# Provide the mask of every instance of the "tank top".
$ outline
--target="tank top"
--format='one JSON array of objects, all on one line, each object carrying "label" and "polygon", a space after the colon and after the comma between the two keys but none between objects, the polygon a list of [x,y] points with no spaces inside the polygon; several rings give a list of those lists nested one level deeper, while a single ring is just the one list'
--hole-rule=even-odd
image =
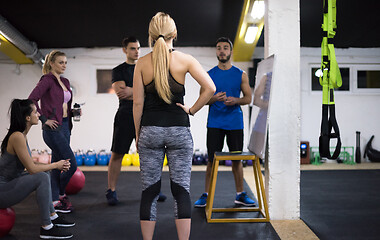
[{"label": "tank top", "polygon": [[25,168],[21,162],[18,158],[17,155],[12,155],[6,151],[1,155],[0,160],[0,183],[6,183],[18,177],[23,173]]},{"label": "tank top", "polygon": [[144,86],[145,92],[145,96],[144,105],[141,123],[141,126],[158,126],[162,127],[179,126],[184,126],[189,127],[190,125],[188,114],[180,107],[175,104],[178,103],[184,104],[185,89],[184,85],[176,81],[173,77],[169,72],[168,82],[169,82],[170,89],[173,95],[171,104],[167,104],[165,101],[160,98],[156,90],[155,85],[154,79],[148,84]]},{"label": "tank top", "polygon": [[64,103],[68,103],[69,102],[71,98],[71,94],[70,91],[64,91]]},{"label": "tank top", "polygon": [[[242,111],[240,105],[228,106],[225,105],[224,102],[218,101],[209,106],[209,111],[207,123],[207,128],[217,128],[227,130],[239,130],[244,128]],[[216,87],[216,93],[221,92],[226,92],[227,97],[233,96],[232,97],[240,98],[242,76],[243,72],[242,70],[234,66],[227,70],[223,70],[216,66],[208,71],[208,72]]]}]

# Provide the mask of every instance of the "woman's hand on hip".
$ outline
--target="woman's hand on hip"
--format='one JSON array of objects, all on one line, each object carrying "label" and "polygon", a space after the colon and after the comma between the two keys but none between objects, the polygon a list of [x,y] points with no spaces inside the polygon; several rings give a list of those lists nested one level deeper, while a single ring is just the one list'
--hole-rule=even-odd
[{"label": "woman's hand on hip", "polygon": [[185,112],[185,113],[190,114],[189,109],[191,108],[186,105],[184,105],[180,103],[176,103],[176,105],[182,108]]},{"label": "woman's hand on hip", "polygon": [[44,124],[48,125],[51,129],[56,129],[58,126],[58,121],[49,119],[50,120],[47,120]]}]

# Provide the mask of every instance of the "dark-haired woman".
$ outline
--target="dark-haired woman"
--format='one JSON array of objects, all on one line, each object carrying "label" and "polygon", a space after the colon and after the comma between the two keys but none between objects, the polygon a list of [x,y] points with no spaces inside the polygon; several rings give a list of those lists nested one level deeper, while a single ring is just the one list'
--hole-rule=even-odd
[{"label": "dark-haired woman", "polygon": [[[20,202],[27,197],[30,193],[35,192],[40,213],[41,221],[40,237],[44,239],[64,239],[71,238],[73,235],[61,227],[70,227],[76,225],[72,222],[65,220],[63,216],[57,215],[51,201],[50,176],[44,171],[55,170],[67,172],[70,168],[70,162],[66,160],[62,160],[49,164],[35,163],[32,159],[26,137],[29,131],[32,126],[38,124],[39,114],[35,106],[30,99],[22,100],[16,99],[12,101],[10,109],[10,126],[8,132],[1,145],[0,170],[0,208],[8,208]],[[27,173],[23,172],[26,167]]]},{"label": "dark-haired woman", "polygon": [[[29,97],[35,104],[40,115],[39,119],[42,121],[43,139],[52,151],[52,162],[56,162],[60,159],[69,159],[72,167],[67,172],[63,172],[56,170],[52,170],[51,175],[52,201],[57,212],[68,213],[72,211],[72,205],[65,193],[66,187],[77,168],[76,160],[70,145],[70,139],[72,124],[71,119],[72,115],[71,111],[72,95],[70,87],[70,83],[68,79],[61,76],[66,70],[67,59],[64,53],[56,50],[54,50],[46,56],[42,71],[43,75],[37,85],[31,93]],[[39,100],[40,106],[38,104]]]}]

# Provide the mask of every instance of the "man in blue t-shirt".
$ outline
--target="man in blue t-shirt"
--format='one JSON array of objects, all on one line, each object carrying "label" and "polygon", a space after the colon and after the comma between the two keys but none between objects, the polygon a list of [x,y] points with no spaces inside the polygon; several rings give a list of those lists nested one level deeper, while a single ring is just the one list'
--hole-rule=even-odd
[{"label": "man in blue t-shirt", "polygon": [[[216,94],[208,101],[209,111],[207,125],[207,148],[209,159],[206,172],[205,191],[200,198],[195,203],[195,207],[205,207],[207,200],[209,183],[210,183],[212,165],[214,154],[223,150],[225,136],[226,138],[229,151],[242,151],[243,147],[243,130],[244,128],[242,111],[240,105],[245,105],[251,102],[252,95],[247,74],[242,70],[232,65],[231,61],[232,47],[232,43],[229,38],[222,37],[217,40],[216,45],[216,54],[219,62],[217,66],[208,71],[209,74],[216,86]],[[235,203],[246,206],[252,206],[256,203],[247,196],[246,192],[243,191],[243,167],[241,161],[232,161],[232,166],[237,194],[236,195]],[[242,91],[244,97],[240,97]]]}]

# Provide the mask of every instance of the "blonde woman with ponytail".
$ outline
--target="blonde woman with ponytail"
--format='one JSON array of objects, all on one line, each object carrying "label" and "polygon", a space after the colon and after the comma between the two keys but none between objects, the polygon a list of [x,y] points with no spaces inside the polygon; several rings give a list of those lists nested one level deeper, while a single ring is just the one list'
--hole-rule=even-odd
[{"label": "blonde woman with ponytail", "polygon": [[72,211],[72,206],[68,198],[65,193],[66,186],[77,168],[76,160],[70,145],[70,138],[72,126],[72,113],[71,109],[72,99],[72,93],[69,80],[61,75],[65,73],[67,61],[65,53],[57,50],[53,50],[46,56],[42,71],[43,75],[31,93],[29,97],[33,102],[37,108],[38,113],[40,114],[39,119],[42,123],[43,139],[52,151],[52,163],[56,162],[62,159],[68,159],[72,165],[68,171],[64,172],[55,169],[51,171],[51,181],[52,199],[56,212],[69,213]]},{"label": "blonde woman with ponytail", "polygon": [[[149,43],[153,51],[139,59],[135,68],[133,86],[133,111],[136,134],[136,146],[139,152],[142,184],[142,191],[140,211],[140,221],[143,239],[152,239],[156,222],[157,202],[161,186],[161,175],[164,158],[166,153],[169,167],[171,189],[175,202],[175,217],[178,239],[189,239],[190,234],[191,222],[190,180],[193,148],[193,142],[190,130],[189,115],[194,115],[208,102],[215,92],[215,86],[211,79],[196,59],[189,55],[173,49],[173,41],[178,34],[174,20],[166,13],[158,12],[151,20],[149,27]],[[185,76],[188,72],[198,83],[203,88],[196,102],[189,106],[184,103],[185,85]]]}]

